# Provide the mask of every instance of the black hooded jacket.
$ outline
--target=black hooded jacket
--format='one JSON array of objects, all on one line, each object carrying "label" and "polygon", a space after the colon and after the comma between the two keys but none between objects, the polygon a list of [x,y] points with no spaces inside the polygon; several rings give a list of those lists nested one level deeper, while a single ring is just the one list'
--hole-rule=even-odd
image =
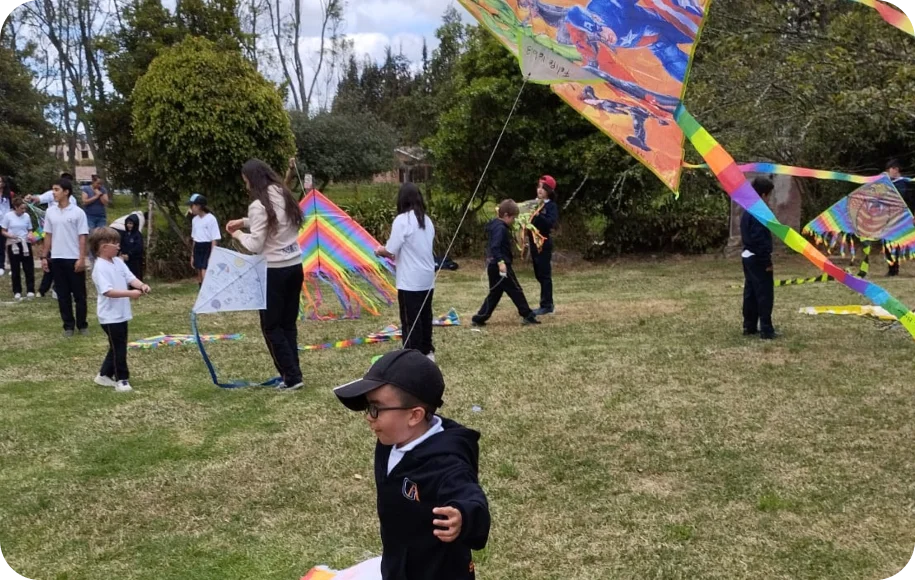
[{"label": "black hooded jacket", "polygon": [[[387,464],[393,446],[377,444],[375,454],[375,478],[377,490],[377,504],[383,547],[381,570],[383,580],[471,580],[475,578],[471,550],[480,550],[486,546],[490,527],[490,517],[487,499],[478,482],[479,432],[466,428],[452,420],[442,418],[443,431],[432,436],[406,453],[388,476]],[[441,517],[433,514],[434,507],[456,507],[463,517],[460,535],[453,542],[445,543],[434,535],[433,520]]]},{"label": "black hooded jacket", "polygon": [[496,264],[500,261],[504,260],[507,265],[512,265],[512,233],[509,225],[499,218],[493,218],[486,226],[486,231],[488,235],[488,242],[486,254],[487,262],[491,264]]},{"label": "black hooded jacket", "polygon": [[139,228],[139,219],[134,215],[128,215],[125,220],[125,226],[127,222],[133,223],[133,229],[128,231],[125,227],[125,230],[121,232],[121,238],[120,253],[128,255],[128,264],[133,263],[138,263],[143,258],[143,238]]}]

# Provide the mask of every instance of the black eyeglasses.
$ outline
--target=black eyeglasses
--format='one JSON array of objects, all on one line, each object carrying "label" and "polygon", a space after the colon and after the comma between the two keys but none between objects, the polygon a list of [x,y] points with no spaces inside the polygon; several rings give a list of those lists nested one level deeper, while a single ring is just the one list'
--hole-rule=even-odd
[{"label": "black eyeglasses", "polygon": [[390,410],[408,410],[416,407],[397,406],[399,407],[380,407],[373,403],[369,403],[364,411],[365,414],[370,416],[374,419],[377,419],[380,412]]}]

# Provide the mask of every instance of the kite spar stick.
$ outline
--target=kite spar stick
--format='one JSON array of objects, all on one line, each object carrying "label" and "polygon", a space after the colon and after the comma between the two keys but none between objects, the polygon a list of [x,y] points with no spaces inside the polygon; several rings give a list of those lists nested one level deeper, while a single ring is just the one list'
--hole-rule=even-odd
[{"label": "kite spar stick", "polygon": [[863,295],[895,316],[915,339],[915,315],[902,303],[876,284],[849,274],[835,265],[813,245],[792,228],[780,223],[770,209],[746,180],[733,159],[724,149],[696,120],[681,103],[673,116],[681,129],[707,163],[727,194],[789,247],[804,256],[823,271],[856,292]]},{"label": "kite spar stick", "polygon": [[[451,250],[462,225],[464,222],[474,199],[490,166],[491,163],[505,133],[508,125],[516,109],[523,91],[530,77],[530,72],[524,79],[510,111],[477,184],[470,198],[467,202],[464,212],[443,257],[443,262],[448,256]],[[436,270],[433,282],[433,288],[428,289],[419,310],[421,312],[429,298],[442,268]],[[402,342],[403,345],[407,344],[419,318],[417,317],[413,322],[408,332]]]}]

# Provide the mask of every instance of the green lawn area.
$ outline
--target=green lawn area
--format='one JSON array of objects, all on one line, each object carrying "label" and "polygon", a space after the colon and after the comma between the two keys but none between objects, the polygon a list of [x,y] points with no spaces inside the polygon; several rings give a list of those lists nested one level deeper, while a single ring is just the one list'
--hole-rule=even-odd
[{"label": "green lawn area", "polygon": [[[483,331],[471,330],[469,320],[487,290],[479,261],[463,259],[458,272],[442,272],[435,297],[436,316],[455,306],[465,326],[436,329],[437,356],[447,383],[443,414],[481,431],[481,480],[490,500],[493,522],[488,548],[477,555],[479,577],[487,580],[645,578],[887,578],[902,568],[912,554],[913,459],[912,339],[901,329],[884,330],[868,318],[798,315],[799,306],[866,303],[838,283],[776,288],[775,324],[783,337],[771,343],[744,337],[740,333],[740,259],[647,257],[602,264],[556,264],[557,313],[536,327],[523,327],[506,301]],[[62,338],[57,306],[51,298],[13,304],[7,276],[0,283],[0,541],[5,559],[20,573],[32,579],[298,579],[316,563],[341,569],[380,553],[372,476],[373,437],[361,417],[338,405],[331,388],[359,376],[391,343],[301,354],[307,388],[295,394],[259,389],[222,390],[213,386],[195,346],[128,352],[135,393],[119,394],[92,384],[106,345],[94,316],[94,292],[90,292],[90,337]],[[207,346],[223,378],[267,379],[273,371],[253,312],[202,316],[201,333],[245,332],[244,340]],[[187,333],[197,284],[158,284],[152,279],[153,294],[135,303],[131,339],[166,333]],[[350,322],[300,322],[300,343],[309,344],[364,335],[396,320],[395,306],[381,315]],[[904,265],[901,278],[885,279],[882,266],[873,268],[879,283],[909,305],[915,305],[915,267]],[[803,258],[776,257],[779,276],[815,274]],[[526,266],[520,276],[529,298],[536,298],[536,284]]]}]

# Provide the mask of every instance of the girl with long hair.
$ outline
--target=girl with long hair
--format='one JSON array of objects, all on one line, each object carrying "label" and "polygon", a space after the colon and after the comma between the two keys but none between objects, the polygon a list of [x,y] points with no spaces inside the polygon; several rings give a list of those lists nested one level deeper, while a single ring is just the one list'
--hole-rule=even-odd
[{"label": "girl with long hair", "polygon": [[[267,309],[259,311],[261,327],[269,351],[282,380],[277,388],[291,391],[303,387],[297,341],[297,318],[304,276],[301,261],[301,252],[297,239],[303,216],[292,194],[283,182],[282,178],[265,163],[257,159],[250,159],[242,167],[241,174],[251,201],[246,218],[229,221],[226,226],[227,231],[248,250],[256,254],[263,254],[267,262]],[[246,227],[250,233],[242,232]]]},{"label": "girl with long hair", "polygon": [[[13,209],[12,202],[13,197],[16,193],[16,186],[14,180],[9,176],[0,176],[0,218],[7,215]],[[5,273],[5,251],[0,253],[0,277]]]},{"label": "girl with long hair", "polygon": [[416,184],[408,182],[400,187],[397,202],[397,212],[387,244],[376,249],[376,255],[395,259],[395,275],[404,348],[417,349],[431,360],[435,361],[432,333],[433,328],[432,303],[434,289],[435,269],[433,246],[435,231],[432,221],[426,213],[422,194]]}]

